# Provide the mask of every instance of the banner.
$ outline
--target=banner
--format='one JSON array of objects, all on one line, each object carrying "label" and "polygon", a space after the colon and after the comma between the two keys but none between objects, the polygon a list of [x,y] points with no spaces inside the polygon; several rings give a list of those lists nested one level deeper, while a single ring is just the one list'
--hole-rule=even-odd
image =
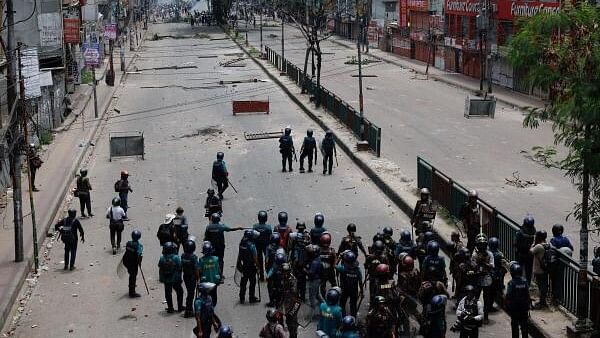
[{"label": "banner", "polygon": [[511,21],[516,18],[523,17],[531,17],[539,13],[556,13],[560,11],[560,2],[556,1],[552,2],[527,1],[498,0],[498,11],[497,15],[498,19]]},{"label": "banner", "polygon": [[62,46],[62,18],[61,14],[57,13],[44,13],[39,15],[38,16],[38,26],[40,33],[40,46],[45,47],[53,47]]},{"label": "banner", "polygon": [[116,24],[106,24],[104,27],[104,37],[111,40],[115,40],[117,36],[117,28]]},{"label": "banner", "polygon": [[80,44],[80,22],[78,18],[63,18],[64,40],[65,43]]},{"label": "banner", "polygon": [[100,50],[99,43],[86,43],[88,42],[84,43],[82,47],[84,59],[85,61],[85,65],[91,67],[97,67],[100,63]]},{"label": "banner", "polygon": [[399,26],[402,27],[407,27],[408,23],[408,0],[399,0],[400,2],[400,19]]},{"label": "banner", "polygon": [[21,50],[21,65],[22,63],[21,74],[23,79],[25,91],[25,99],[29,99],[36,98],[41,96],[40,80],[39,75],[39,64],[38,53],[37,48],[33,47],[34,48],[26,48]]}]

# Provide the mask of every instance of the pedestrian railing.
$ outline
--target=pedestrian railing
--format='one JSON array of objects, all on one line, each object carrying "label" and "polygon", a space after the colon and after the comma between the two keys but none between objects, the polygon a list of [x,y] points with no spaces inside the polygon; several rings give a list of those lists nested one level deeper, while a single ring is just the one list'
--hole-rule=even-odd
[{"label": "pedestrian railing", "polygon": [[361,118],[359,112],[347,103],[330,91],[325,88],[321,85],[317,86],[316,82],[302,70],[289,61],[283,58],[269,47],[265,47],[267,60],[285,74],[299,86],[305,88],[308,93],[314,96],[323,107],[341,122],[351,129],[356,136],[360,138],[364,136],[364,139],[368,142],[369,146],[376,154],[379,157],[381,153],[381,129],[376,125],[367,119],[362,119],[364,130],[361,130]]},{"label": "pedestrian railing", "polygon": [[[427,187],[430,191],[432,199],[447,211],[454,221],[458,219],[461,206],[467,201],[469,189],[456,182],[450,177],[420,157],[417,157],[417,184],[419,189]],[[516,255],[514,247],[516,234],[520,228],[519,224],[498,210],[490,204],[479,198],[478,202],[481,212],[482,231],[489,237],[498,237],[500,244],[500,249],[508,261],[516,260]],[[555,299],[568,311],[575,314],[577,309],[577,284],[580,267],[578,263],[568,256],[559,252],[559,261],[551,279],[554,284],[553,290]],[[595,274],[590,272],[587,279],[588,297],[588,316],[594,323],[596,327],[600,327],[600,304],[598,304],[600,289],[597,284],[600,282]]]}]

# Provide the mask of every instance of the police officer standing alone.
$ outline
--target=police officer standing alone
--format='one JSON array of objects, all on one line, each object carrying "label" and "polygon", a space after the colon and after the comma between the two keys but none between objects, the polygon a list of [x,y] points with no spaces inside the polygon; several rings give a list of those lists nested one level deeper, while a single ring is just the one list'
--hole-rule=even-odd
[{"label": "police officer standing alone", "polygon": [[128,179],[129,175],[127,171],[123,170],[120,175],[120,180],[116,181],[114,186],[115,190],[119,195],[121,202],[121,206],[126,214],[127,213],[128,205],[128,193],[133,191],[130,186]]},{"label": "police officer standing alone", "polygon": [[505,299],[506,310],[511,319],[512,338],[519,338],[519,328],[523,338],[529,337],[528,332],[528,321],[530,305],[531,303],[529,295],[529,285],[523,275],[523,271],[521,265],[516,262],[512,262],[510,266],[510,273],[512,278],[507,285],[507,291]]},{"label": "police officer standing alone", "polygon": [[110,240],[112,248],[112,254],[115,255],[120,247],[122,232],[124,229],[124,220],[126,217],[124,210],[120,207],[121,201],[119,197],[115,197],[112,201],[112,206],[108,208],[106,216],[109,220]]},{"label": "police officer standing alone", "polygon": [[228,172],[224,158],[224,152],[217,152],[217,159],[213,162],[212,171],[212,180],[214,180],[217,186],[218,192],[218,197],[223,200],[223,195],[224,191],[228,188],[229,184],[228,176]]},{"label": "police officer standing alone", "polygon": [[288,164],[288,168],[291,173],[293,171],[292,164],[292,157],[295,151],[293,141],[291,134],[291,128],[286,127],[283,136],[279,140],[279,150],[281,154],[282,158],[282,172],[286,172],[286,161]]},{"label": "police officer standing alone", "polygon": [[84,232],[80,222],[76,217],[76,210],[71,207],[68,211],[68,216],[57,223],[54,230],[58,231],[65,246],[64,261],[64,270],[68,269],[73,270],[75,262],[77,249],[77,233],[79,232],[81,238],[81,242],[85,243]]},{"label": "police officer standing alone", "polygon": [[213,213],[217,213],[222,216],[223,211],[222,208],[222,202],[220,198],[216,196],[215,197],[215,193],[214,189],[210,188],[207,191],[207,196],[204,207],[205,209],[205,217],[207,217],[210,221],[210,217]]},{"label": "police officer standing alone", "polygon": [[43,162],[37,153],[37,150],[35,144],[31,143],[28,150],[27,155],[29,167],[30,168],[31,180],[32,191],[36,192],[39,191],[36,187],[35,184],[36,171],[42,166]]},{"label": "police officer standing alone", "polygon": [[91,211],[91,197],[90,192],[92,189],[92,187],[87,176],[88,172],[87,169],[80,169],[80,173],[76,181],[76,197],[78,197],[80,201],[81,217],[86,218],[85,211],[86,207],[88,212],[88,213],[91,218],[93,215]]},{"label": "police officer standing alone", "polygon": [[334,136],[332,130],[327,130],[324,138],[321,143],[321,150],[323,158],[323,174],[324,176],[327,172],[330,176],[332,174],[333,160],[333,156],[337,157],[337,153]]},{"label": "police officer standing alone", "polygon": [[182,270],[182,265],[180,257],[176,253],[177,248],[175,244],[171,242],[168,242],[163,245],[163,252],[158,264],[159,270],[159,281],[164,284],[164,288],[167,305],[166,313],[171,313],[175,312],[173,307],[172,292],[174,288],[177,296],[177,306],[178,304],[177,312],[181,312],[185,309],[182,304],[183,302],[183,289],[181,285],[182,280],[181,276]]},{"label": "police officer standing alone", "polygon": [[422,222],[427,221],[431,223],[435,220],[436,213],[436,209],[430,197],[430,192],[428,188],[422,188],[420,192],[420,200],[418,200],[413,211],[413,214],[411,218],[411,225],[414,227],[420,226]]},{"label": "police officer standing alone", "polygon": [[132,240],[127,242],[125,248],[125,252],[123,258],[123,264],[127,269],[129,276],[129,281],[128,285],[129,289],[129,297],[134,298],[140,297],[140,294],[136,292],[136,282],[138,270],[142,260],[143,250],[143,245],[139,241],[141,237],[141,232],[136,229],[131,234]]},{"label": "police officer standing alone", "polygon": [[220,274],[223,278],[223,267],[224,261],[225,243],[224,232],[235,231],[245,229],[242,227],[230,228],[228,225],[220,223],[221,217],[216,213],[211,216],[211,223],[206,227],[205,231],[204,240],[211,242],[214,249],[215,254],[219,260],[219,264]]},{"label": "police officer standing alone", "polygon": [[194,241],[190,240],[186,240],[183,244],[183,248],[184,252],[181,256],[183,275],[183,279],[186,289],[186,303],[184,317],[187,318],[193,317],[192,305],[193,305],[198,276],[198,269],[199,263],[198,258],[195,253],[196,246]]},{"label": "police officer standing alone", "polygon": [[304,158],[308,156],[308,172],[311,173],[313,164],[313,153],[314,155],[314,162],[316,166],[317,160],[317,146],[315,138],[313,136],[313,132],[312,128],[307,130],[307,135],[304,139],[301,149],[300,162],[300,173],[305,173],[304,164]]},{"label": "police officer standing alone", "polygon": [[264,281],[264,258],[266,254],[266,249],[269,243],[273,230],[273,226],[267,223],[268,215],[266,211],[262,210],[258,212],[258,223],[254,224],[252,228],[260,234],[255,242],[257,252],[258,266],[259,277],[261,281]]},{"label": "police officer standing alone", "polygon": [[248,229],[244,231],[244,235],[239,245],[239,249],[236,267],[242,274],[240,285],[240,290],[239,295],[241,304],[245,304],[245,296],[247,284],[249,282],[249,288],[248,290],[250,303],[256,303],[260,301],[255,295],[257,271],[257,267],[258,261],[256,248],[253,242],[254,238],[254,230]]},{"label": "police officer standing alone", "polygon": [[315,214],[314,219],[314,226],[310,231],[311,243],[315,245],[319,245],[322,234],[327,230],[324,226],[324,217],[322,213],[319,212]]}]

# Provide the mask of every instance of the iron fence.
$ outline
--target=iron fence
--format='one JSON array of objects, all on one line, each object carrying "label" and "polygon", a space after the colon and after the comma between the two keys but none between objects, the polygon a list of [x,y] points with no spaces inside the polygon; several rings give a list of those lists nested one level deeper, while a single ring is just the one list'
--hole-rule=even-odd
[{"label": "iron fence", "polygon": [[[455,222],[458,218],[461,207],[468,199],[468,189],[458,183],[422,158],[417,156],[417,184],[419,189],[424,188],[430,189],[432,198],[442,207],[447,210]],[[480,198],[478,202],[481,212],[482,231],[489,237],[495,236],[499,239],[500,249],[508,261],[516,260],[515,245],[516,235],[520,228],[519,224]],[[568,311],[574,314],[577,309],[577,285],[580,268],[579,264],[570,257],[558,252],[559,258],[556,268],[551,277],[551,281],[554,285],[553,290],[555,299]],[[587,285],[589,298],[588,303],[588,316],[594,323],[596,327],[600,326],[599,314],[600,308],[596,297],[600,294],[599,281],[591,271],[588,275]]]},{"label": "iron fence", "polygon": [[[347,103],[330,91],[320,85],[318,86],[312,77],[305,73],[291,62],[283,58],[276,52],[269,47],[265,47],[267,58],[278,70],[285,74],[299,86],[304,86],[308,94],[314,96],[323,106],[326,110],[352,130],[355,135],[360,138],[364,137],[369,144],[369,148],[373,150],[379,158],[381,154],[381,129],[376,125],[367,119],[361,119],[359,112]],[[361,131],[361,120],[362,120],[363,129]]]}]

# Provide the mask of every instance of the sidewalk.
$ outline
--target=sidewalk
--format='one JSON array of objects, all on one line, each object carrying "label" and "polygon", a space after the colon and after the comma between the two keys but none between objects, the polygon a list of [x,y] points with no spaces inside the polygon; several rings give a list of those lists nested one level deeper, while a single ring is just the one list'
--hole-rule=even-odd
[{"label": "sidewalk", "polygon": [[[94,120],[94,105],[91,85],[80,85],[72,97],[82,99],[73,103],[73,111],[60,127],[55,130],[54,141],[40,153],[44,163],[36,176],[36,186],[41,190],[34,194],[40,261],[40,268],[44,270],[46,248],[42,246],[50,227],[58,217],[62,217],[64,210],[60,211],[65,196],[69,197],[68,191],[87,150],[99,127],[124,74],[119,71],[117,54],[115,65],[115,87],[107,87],[101,79],[104,72],[98,72],[96,76],[98,80],[97,91],[99,118]],[[10,194],[6,207],[0,215],[3,225],[0,229],[0,329],[11,322],[10,316],[16,309],[19,313],[23,309],[13,306],[33,263],[33,244],[27,175],[22,175],[24,228],[23,232],[25,260],[18,263],[14,262],[14,243],[13,202]],[[125,52],[132,55],[128,59],[128,65],[133,61],[135,52]]]},{"label": "sidewalk", "polygon": [[[286,76],[280,76],[278,70],[267,61],[251,58],[268,74],[271,80],[281,87],[292,100],[310,117],[325,130],[329,129],[333,130],[339,147],[347,156],[353,160],[393,203],[409,216],[412,215],[412,209],[418,198],[416,188],[413,183],[404,176],[400,167],[392,161],[383,157],[379,158],[369,152],[356,152],[356,144],[357,140],[353,133],[327,112],[316,108],[307,95],[301,93],[300,88]],[[558,309],[540,311],[531,311],[530,326],[530,335],[534,337],[564,337],[566,333],[566,326],[572,319]],[[492,325],[486,325],[481,330],[481,336],[495,336],[502,337],[509,336],[507,331],[510,326],[510,320],[506,312],[500,311],[492,315],[491,320]],[[449,243],[450,234],[456,228],[440,216],[435,223],[435,228],[440,240],[445,244]],[[236,42],[246,53],[250,58],[249,49]]]},{"label": "sidewalk", "polygon": [[[492,90],[492,94],[499,101],[512,106],[516,108],[523,109],[527,107],[542,107],[546,104],[541,99],[514,91],[497,85],[493,85]],[[468,91],[479,92],[479,79],[472,78],[459,73],[448,72],[434,67],[430,65],[428,73],[430,78]],[[365,54],[372,57],[401,67],[411,69],[419,74],[425,75],[426,67],[426,63],[416,60],[403,57],[389,52],[385,52],[374,48],[369,48],[369,52]],[[327,40],[331,42],[352,49],[356,49],[356,43],[350,40],[344,39],[336,35],[334,35]]]}]

